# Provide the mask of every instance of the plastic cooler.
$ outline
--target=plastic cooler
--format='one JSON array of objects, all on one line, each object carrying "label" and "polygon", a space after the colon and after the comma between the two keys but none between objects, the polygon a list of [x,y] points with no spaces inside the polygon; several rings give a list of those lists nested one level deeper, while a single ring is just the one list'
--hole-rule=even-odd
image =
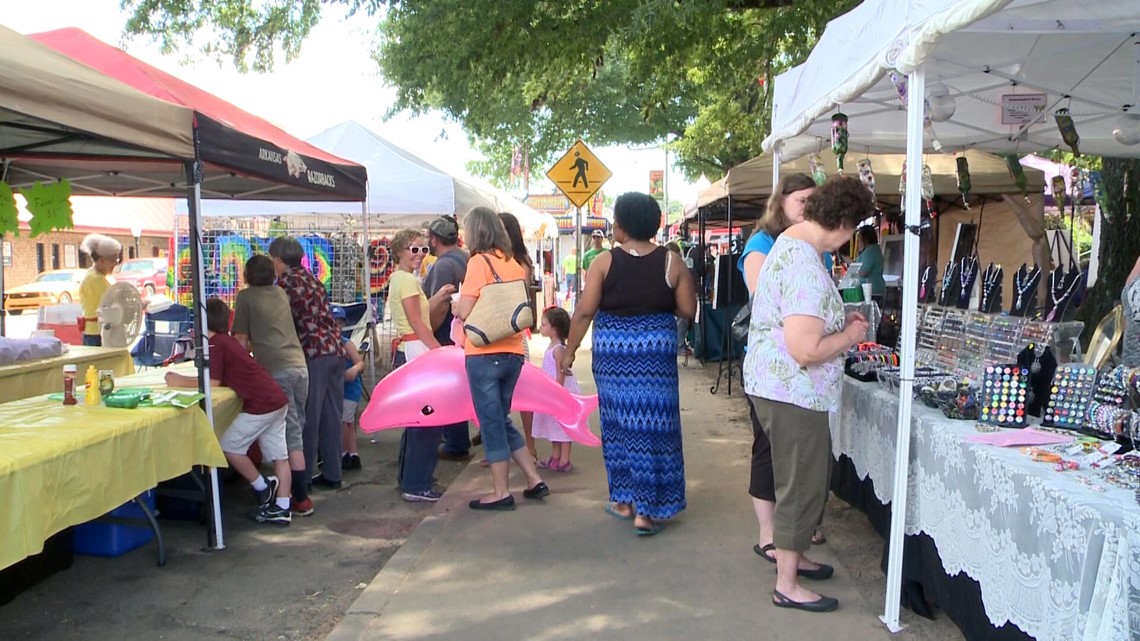
[{"label": "plastic cooler", "polygon": [[[99,519],[74,527],[74,554],[107,557],[116,557],[149,543],[153,538],[153,533],[142,510],[132,500],[105,515],[114,519],[137,520],[137,525],[133,525],[116,522],[105,522]],[[152,488],[143,495],[145,503],[153,510],[155,505],[155,492]]]},{"label": "plastic cooler", "polygon": [[38,314],[37,330],[52,330],[55,336],[65,343],[73,345],[82,345],[83,341],[81,333],[77,324],[77,318],[82,316],[82,307],[78,304],[72,303],[68,304],[44,306],[39,309]]}]

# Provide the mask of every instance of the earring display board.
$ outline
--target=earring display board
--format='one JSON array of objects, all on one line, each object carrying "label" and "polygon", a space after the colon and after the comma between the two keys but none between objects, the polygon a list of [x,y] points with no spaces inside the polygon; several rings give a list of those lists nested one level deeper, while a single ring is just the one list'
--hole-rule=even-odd
[{"label": "earring display board", "polygon": [[936,364],[938,368],[948,372],[956,372],[958,353],[963,348],[965,329],[967,325],[968,314],[958,309],[948,309],[943,321],[938,342]]},{"label": "earring display board", "polygon": [[1086,414],[1093,395],[1096,378],[1096,367],[1081,365],[1066,365],[1058,367],[1051,386],[1049,401],[1045,409],[1042,424],[1046,426],[1077,429],[1084,427]]},{"label": "earring display board", "polygon": [[937,355],[938,341],[946,311],[942,306],[927,306],[921,314],[921,318],[916,325],[918,329],[916,337],[916,364],[922,366],[929,366],[934,363]]},{"label": "earring display board", "polygon": [[1026,426],[1026,395],[1028,390],[1029,376],[1029,369],[1019,367],[1015,364],[988,365],[984,371],[982,390],[980,400],[979,423],[1007,427],[1021,428]]},{"label": "earring display board", "polygon": [[1119,366],[1101,375],[1096,385],[1092,400],[1089,404],[1085,422],[1089,428],[1108,438],[1114,438],[1116,425],[1130,416],[1131,405],[1130,390],[1137,383],[1137,370]]}]

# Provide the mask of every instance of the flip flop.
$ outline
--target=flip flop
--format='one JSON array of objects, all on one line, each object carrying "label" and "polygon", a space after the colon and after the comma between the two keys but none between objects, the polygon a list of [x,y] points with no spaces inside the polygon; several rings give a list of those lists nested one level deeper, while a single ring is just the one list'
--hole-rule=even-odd
[{"label": "flip flop", "polygon": [[639,536],[652,536],[659,533],[665,529],[665,524],[660,522],[654,522],[649,528],[635,527],[636,533]]},{"label": "flip flop", "polygon": [[813,533],[811,540],[811,545],[820,545],[825,544],[827,540],[825,534],[817,528]]},{"label": "flip flop", "polygon": [[620,520],[626,521],[633,520],[634,516],[631,511],[631,514],[624,515],[617,511],[612,504],[607,504],[605,511],[608,514]]},{"label": "flip flop", "polygon": [[754,552],[769,562],[773,564],[777,563],[777,560],[774,555],[769,555],[768,552],[776,549],[775,545],[770,543],[762,547],[756,543],[753,547]]}]

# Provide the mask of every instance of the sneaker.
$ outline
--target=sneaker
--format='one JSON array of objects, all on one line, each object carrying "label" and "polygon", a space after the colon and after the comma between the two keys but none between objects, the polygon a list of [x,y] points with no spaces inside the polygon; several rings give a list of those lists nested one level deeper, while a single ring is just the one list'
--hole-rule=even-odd
[{"label": "sneaker", "polygon": [[290,510],[279,507],[275,502],[268,505],[261,506],[254,512],[253,519],[259,523],[265,523],[282,526],[288,526],[292,519]]},{"label": "sneaker", "polygon": [[327,479],[322,475],[318,475],[312,478],[312,485],[317,488],[328,490],[337,490],[341,489],[343,484],[342,481],[332,481]]},{"label": "sneaker", "polygon": [[439,501],[442,496],[442,493],[433,489],[417,492],[403,492],[402,495],[403,500],[410,502],[431,502],[433,503]]},{"label": "sneaker", "polygon": [[277,497],[277,491],[280,484],[276,476],[270,476],[265,479],[267,484],[266,489],[259,491],[255,491],[256,498],[258,507],[261,508],[273,503]]},{"label": "sneaker", "polygon": [[314,510],[313,503],[311,498],[307,498],[302,501],[292,500],[290,509],[293,514],[302,517],[310,516],[314,514]]},{"label": "sneaker", "polygon": [[342,456],[342,470],[347,471],[362,470],[362,463],[359,455],[355,453],[349,453]]},{"label": "sneaker", "polygon": [[448,461],[465,462],[470,460],[474,457],[470,452],[462,453],[456,453],[447,451],[441,448],[438,453],[438,459],[441,460]]}]

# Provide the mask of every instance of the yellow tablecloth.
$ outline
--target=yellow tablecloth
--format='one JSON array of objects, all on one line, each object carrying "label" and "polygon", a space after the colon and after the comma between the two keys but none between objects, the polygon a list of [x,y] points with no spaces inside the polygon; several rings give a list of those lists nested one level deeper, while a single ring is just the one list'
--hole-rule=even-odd
[{"label": "yellow tablecloth", "polygon": [[[219,438],[232,422],[242,408],[242,402],[232,389],[224,387],[213,387],[211,393],[215,433]],[[116,387],[146,387],[154,389],[165,388],[164,376],[169,370],[188,376],[197,376],[197,371],[193,363],[182,363],[167,368],[147,369],[131,376],[116,380]]]},{"label": "yellow tablecloth", "polygon": [[[83,406],[66,406],[42,396],[0,404],[0,569],[43,550],[43,541],[65,528],[95,519],[163,481],[184,474],[195,465],[226,466],[226,461],[204,412],[197,408],[178,409],[167,407],[130,410]],[[220,424],[229,425],[241,403],[230,389],[215,389],[214,402]],[[117,386],[136,386],[161,379],[165,372],[161,370],[117,379]]]},{"label": "yellow tablecloth", "polygon": [[0,367],[0,403],[63,391],[62,369],[65,364],[76,364],[78,372],[78,384],[82,384],[84,374],[89,366],[94,366],[98,369],[109,369],[114,371],[116,377],[129,375],[135,372],[133,360],[127,348],[112,348],[77,346],[72,346],[67,354],[60,357],[20,363]]}]

